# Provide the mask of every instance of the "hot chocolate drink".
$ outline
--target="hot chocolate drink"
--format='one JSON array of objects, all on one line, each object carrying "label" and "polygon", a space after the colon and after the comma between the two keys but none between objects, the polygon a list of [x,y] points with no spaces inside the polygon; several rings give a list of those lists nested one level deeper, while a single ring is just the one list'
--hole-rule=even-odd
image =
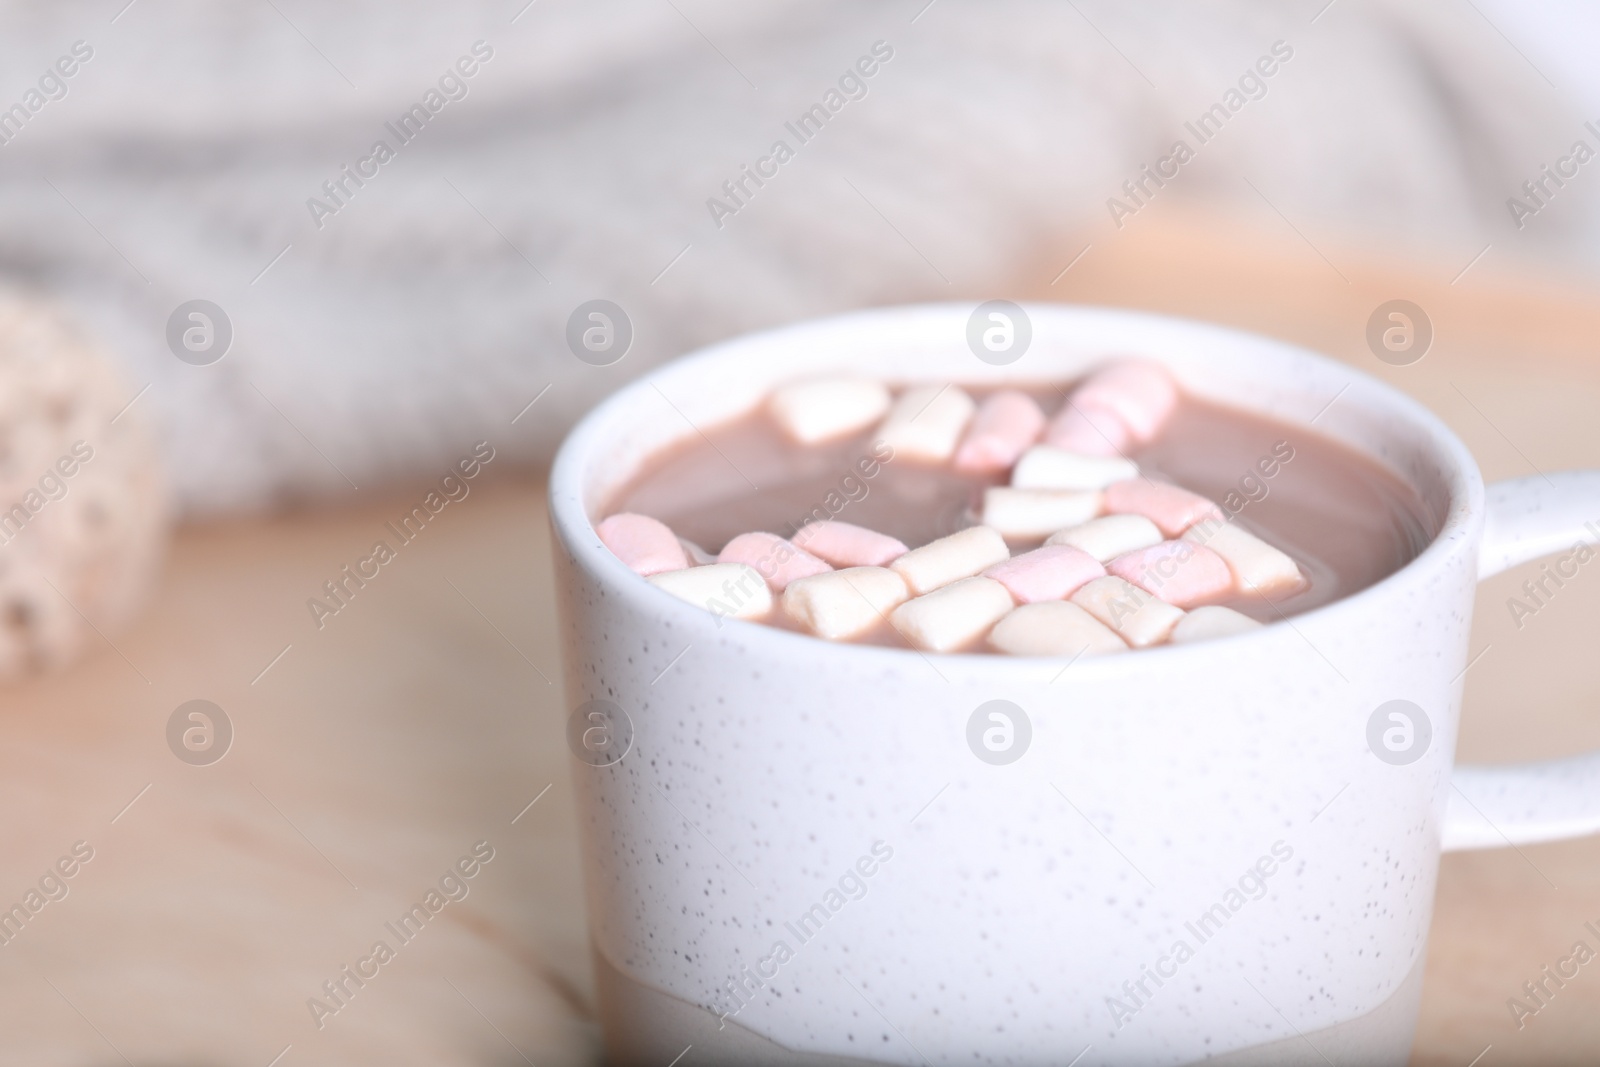
[{"label": "hot chocolate drink", "polygon": [[1380,463],[1308,428],[1185,396],[1157,364],[1125,359],[1110,363],[1079,382],[984,390],[951,384],[892,389],[880,383],[848,380],[805,381],[778,389],[761,407],[721,426],[705,427],[655,457],[604,507],[600,536],[630,566],[664,589],[720,615],[756,620],[822,637],[935,651],[1077,656],[1226,636],[1318,607],[1372,585],[1416,557],[1439,523],[1410,486]]}]

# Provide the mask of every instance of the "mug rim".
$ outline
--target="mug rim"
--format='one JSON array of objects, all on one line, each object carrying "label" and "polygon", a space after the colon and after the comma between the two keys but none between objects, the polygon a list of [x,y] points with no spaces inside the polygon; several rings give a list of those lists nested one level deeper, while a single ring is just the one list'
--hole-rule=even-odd
[{"label": "mug rim", "polygon": [[[942,653],[825,639],[752,620],[726,619],[735,628],[723,638],[753,643],[776,641],[775,654],[802,652],[856,658],[863,668],[885,668],[930,658],[964,676],[1066,663],[1080,672],[1116,674],[1143,666],[1179,665],[1185,657],[1200,657],[1223,641],[1233,650],[1249,642],[1265,644],[1304,627],[1332,626],[1442,569],[1453,555],[1475,545],[1484,512],[1484,486],[1477,463],[1463,442],[1425,405],[1363,370],[1300,345],[1254,332],[1176,315],[1098,305],[1025,301],[1018,303],[1036,322],[1039,316],[1165,326],[1221,340],[1233,339],[1274,349],[1304,365],[1349,376],[1424,431],[1433,454],[1443,460],[1441,474],[1449,498],[1441,522],[1424,549],[1404,565],[1365,588],[1294,616],[1285,616],[1243,633],[1190,644],[1131,649],[1138,656],[1021,656],[984,651]],[[587,463],[611,421],[652,393],[657,376],[689,373],[698,367],[744,356],[792,332],[833,327],[848,330],[914,316],[970,314],[974,302],[950,301],[876,307],[804,319],[741,334],[693,350],[658,365],[600,401],[566,434],[551,468],[547,503],[553,529],[575,561],[613,594],[630,599],[637,597],[657,614],[673,613],[691,624],[713,617],[704,609],[661,590],[629,568],[601,542],[585,507]],[[1420,493],[1415,480],[1361,446],[1332,433],[1326,435],[1383,466]],[[1308,428],[1311,422],[1274,414],[1267,417]],[[1120,350],[1161,360],[1161,353],[1143,353],[1135,343]],[[1235,406],[1254,414],[1267,414],[1246,401]],[[1119,348],[1108,344],[1106,355],[1116,354]]]}]

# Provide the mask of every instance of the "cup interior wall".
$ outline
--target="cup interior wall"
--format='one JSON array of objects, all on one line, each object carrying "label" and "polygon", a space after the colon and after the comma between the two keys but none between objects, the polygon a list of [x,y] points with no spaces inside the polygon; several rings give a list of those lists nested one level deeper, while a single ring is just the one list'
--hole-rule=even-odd
[{"label": "cup interior wall", "polygon": [[584,425],[589,429],[580,477],[584,509],[591,524],[604,517],[599,513],[658,451],[757,409],[772,389],[789,381],[834,374],[876,377],[894,386],[949,381],[965,385],[1048,384],[1074,380],[1108,359],[1132,355],[1162,361],[1189,395],[1322,433],[1388,466],[1419,493],[1428,514],[1430,543],[1462,508],[1471,481],[1432,416],[1408,399],[1353,368],[1276,341],[1207,325],[1135,313],[1072,308],[1030,307],[1034,335],[1027,353],[1015,363],[998,366],[979,361],[965,345],[965,308],[933,307],[858,313],[738,338],[666,365],[607,401]]}]

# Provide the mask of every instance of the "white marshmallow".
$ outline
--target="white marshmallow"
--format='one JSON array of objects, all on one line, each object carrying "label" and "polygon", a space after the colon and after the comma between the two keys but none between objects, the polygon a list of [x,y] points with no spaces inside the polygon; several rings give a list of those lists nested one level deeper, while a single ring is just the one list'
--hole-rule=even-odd
[{"label": "white marshmallow", "polygon": [[1228,607],[1217,605],[1198,607],[1188,613],[1174,628],[1170,636],[1170,643],[1183,644],[1229,636],[1257,629],[1261,626],[1260,622]]},{"label": "white marshmallow", "polygon": [[811,445],[845,436],[863,429],[882,418],[891,405],[890,392],[881,382],[858,379],[843,378],[798,382],[778,388],[769,399],[769,411],[780,426],[797,443]]},{"label": "white marshmallow", "polygon": [[1073,658],[1128,651],[1128,646],[1117,634],[1078,605],[1065,601],[1046,601],[1024,605],[1014,610],[995,625],[988,639],[990,645],[999,651],[1013,655],[1063,657]]},{"label": "white marshmallow", "polygon": [[1183,538],[1211,549],[1224,559],[1234,576],[1238,590],[1243,593],[1270,596],[1295,592],[1304,587],[1306,580],[1292,558],[1234,523],[1223,521],[1203,521],[1184,533]]},{"label": "white marshmallow", "polygon": [[1047,539],[1046,545],[1067,545],[1078,548],[1103,563],[1127,553],[1156,545],[1164,539],[1160,530],[1152,521],[1142,515],[1123,514],[1107,516],[1057,532]]},{"label": "white marshmallow", "polygon": [[913,647],[926,651],[943,652],[958,649],[977,640],[1014,608],[1010,592],[996,580],[971,576],[900,605],[890,616],[891,623]]},{"label": "white marshmallow", "polygon": [[891,563],[889,568],[902,577],[913,595],[920,596],[960,579],[966,578],[1009,558],[1009,551],[1002,536],[988,526],[973,526],[909,551]]},{"label": "white marshmallow", "polygon": [[1101,489],[1112,483],[1138,477],[1139,471],[1136,464],[1124,458],[1087,456],[1050,445],[1034,445],[1022,455],[1013,469],[1010,484],[1016,488],[1075,490]]},{"label": "white marshmallow", "polygon": [[1158,644],[1167,638],[1176,624],[1184,617],[1184,612],[1119,577],[1107,576],[1090,582],[1078,590],[1070,599],[1118,634],[1133,648],[1143,648]]},{"label": "white marshmallow", "polygon": [[893,447],[895,458],[932,463],[943,463],[951,458],[975,409],[975,403],[965,391],[952,384],[911,387],[896,400],[878,431],[878,437]]},{"label": "white marshmallow", "polygon": [[879,567],[853,567],[797,579],[787,586],[780,604],[787,615],[815,635],[830,640],[848,639],[866,631],[883,619],[889,611],[906,601],[909,595],[905,581],[893,571]]},{"label": "white marshmallow", "polygon": [[743,563],[720,563],[657,574],[646,579],[659,588],[689,603],[707,610],[718,616],[745,619],[759,619],[768,615],[773,605],[772,594],[766,582],[755,568]]},{"label": "white marshmallow", "polygon": [[1083,523],[1101,514],[1103,499],[1099,490],[1086,491],[989,487],[984,492],[982,516],[984,524],[994,528],[1007,538],[1020,539],[1042,538],[1066,528]]}]

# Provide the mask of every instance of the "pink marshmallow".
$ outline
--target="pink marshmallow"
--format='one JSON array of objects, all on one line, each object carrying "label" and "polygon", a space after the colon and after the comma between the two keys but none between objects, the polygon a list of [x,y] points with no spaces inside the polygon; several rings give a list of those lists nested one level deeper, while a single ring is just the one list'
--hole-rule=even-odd
[{"label": "pink marshmallow", "polygon": [[689,561],[685,550],[672,530],[659,520],[635,513],[617,513],[597,524],[596,531],[603,543],[625,564],[637,573],[646,577],[660,573],[688,568]]},{"label": "pink marshmallow", "polygon": [[1122,456],[1133,444],[1133,434],[1118,414],[1113,410],[1104,406],[1081,404],[1074,398],[1062,407],[1049,424],[1045,433],[1045,441],[1053,446],[1088,456]]},{"label": "pink marshmallow", "polygon": [[1131,432],[1136,441],[1142,443],[1152,440],[1159,432],[1176,405],[1178,397],[1177,387],[1164,367],[1156,363],[1143,360],[1121,360],[1097,371],[1073,393],[1072,400],[1075,405],[1105,408],[1115,412]]},{"label": "pink marshmallow", "polygon": [[1165,541],[1159,544],[1131,552],[1110,561],[1106,569],[1111,573],[1177,607],[1185,609],[1221,598],[1234,589],[1233,573],[1223,558],[1211,549],[1186,541]]},{"label": "pink marshmallow", "polygon": [[1023,452],[1037,440],[1045,424],[1045,416],[1035,401],[1024,393],[1014,390],[1002,390],[991,395],[981,402],[954,457],[954,469],[966,473],[989,473],[1003,471],[1012,467]]},{"label": "pink marshmallow", "polygon": [[1154,482],[1140,478],[1114,483],[1104,490],[1104,506],[1108,514],[1139,514],[1151,519],[1167,538],[1177,537],[1199,521],[1210,519],[1222,520],[1224,516],[1220,508],[1210,500],[1169,483]]},{"label": "pink marshmallow", "polygon": [[830,520],[809,523],[794,535],[793,543],[805,551],[836,567],[885,566],[908,551],[908,546],[897,539],[854,524]]},{"label": "pink marshmallow", "polygon": [[718,555],[718,563],[741,563],[749,565],[759,572],[773,590],[781,593],[792,581],[833,570],[829,564],[780,537],[766,532],[753,532],[739,535],[729,541]]},{"label": "pink marshmallow", "polygon": [[1069,545],[1056,545],[1035,549],[988,568],[981,574],[1002,583],[1019,604],[1065,599],[1087,582],[1106,575],[1106,569],[1088,553]]}]

